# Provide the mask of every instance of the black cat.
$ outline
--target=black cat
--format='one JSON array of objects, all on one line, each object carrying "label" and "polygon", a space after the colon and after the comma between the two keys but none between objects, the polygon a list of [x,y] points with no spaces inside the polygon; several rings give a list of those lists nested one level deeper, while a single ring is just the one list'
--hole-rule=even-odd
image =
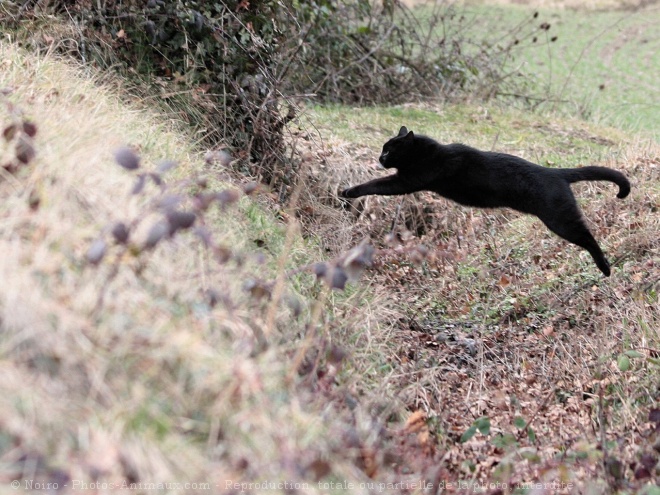
[{"label": "black cat", "polygon": [[606,276],[610,276],[610,266],[599,246],[585,224],[569,184],[579,181],[592,180],[604,180],[616,183],[619,187],[618,198],[624,198],[630,193],[630,182],[621,172],[608,168],[595,166],[567,169],[546,168],[512,155],[482,151],[460,144],[443,145],[428,137],[414,134],[402,126],[398,135],[385,143],[379,161],[386,168],[397,168],[396,174],[374,180],[342,191],[341,196],[347,198],[355,198],[367,195],[398,195],[428,190],[464,205],[480,207],[507,207],[539,217],[549,229],[565,239],[587,250],[591,255],[599,268]]}]

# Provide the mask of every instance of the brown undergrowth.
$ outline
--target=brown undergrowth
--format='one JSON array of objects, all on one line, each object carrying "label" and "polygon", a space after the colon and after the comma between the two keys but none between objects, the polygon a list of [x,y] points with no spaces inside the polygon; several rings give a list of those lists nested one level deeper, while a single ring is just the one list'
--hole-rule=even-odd
[{"label": "brown undergrowth", "polygon": [[[506,210],[467,209],[426,192],[403,198],[368,197],[346,204],[339,236],[327,236],[338,210],[317,223],[309,221],[332,250],[367,236],[383,249],[369,275],[372,284],[384,288],[398,319],[390,322],[395,352],[389,359],[391,373],[387,380],[409,412],[414,434],[401,447],[395,469],[420,471],[426,479],[452,492],[481,491],[496,493],[537,486],[555,493],[573,493],[588,490],[648,490],[656,474],[659,444],[655,419],[660,395],[660,316],[657,309],[660,278],[659,204],[660,147],[651,141],[621,138],[576,122],[554,123],[526,122],[525,141],[515,140],[515,146],[495,145],[498,151],[515,153],[554,167],[596,163],[624,171],[634,184],[631,196],[622,202],[606,184],[581,183],[575,189],[589,224],[614,265],[612,278],[602,278],[588,254],[552,235],[537,219]],[[422,122],[422,131],[446,141],[472,139],[471,144],[487,149],[493,145],[487,129],[517,127],[507,112],[495,112],[487,119],[475,119],[471,127],[457,121],[453,129],[439,110],[435,125],[409,107],[377,121],[345,117],[337,127],[349,126],[351,136],[370,135],[369,147],[328,132],[323,163],[317,174],[325,179],[324,189],[309,194],[318,213],[324,215],[317,199],[330,198],[326,204],[337,206],[336,190],[390,172],[377,170],[376,161],[381,144],[403,123],[414,129],[415,118]],[[411,246],[424,244],[426,256],[410,257]],[[317,119],[326,121],[325,111],[317,108]],[[548,158],[561,148],[563,156]]]},{"label": "brown undergrowth", "polygon": [[[436,493],[442,488],[451,491],[511,489],[524,482],[565,483],[554,492],[573,492],[586,487],[643,490],[657,470],[658,330],[658,146],[566,121],[547,126],[528,117],[472,108],[456,115],[441,107],[425,113],[413,107],[395,109],[391,115],[352,124],[352,140],[318,124],[323,140],[308,128],[294,137],[309,144],[302,157],[306,175],[294,210],[279,207],[265,192],[242,198],[230,208],[219,208],[200,218],[226,251],[208,251],[185,231],[145,252],[150,230],[137,231],[134,250],[110,249],[100,259],[90,247],[119,220],[138,218],[151,198],[160,199],[159,185],[148,181],[144,194],[129,194],[136,178],[113,162],[113,150],[132,145],[149,171],[164,157],[180,163],[165,185],[180,181],[185,198],[204,175],[207,190],[224,191],[235,178],[221,163],[206,163],[177,126],[140,107],[126,107],[115,91],[48,57],[35,57],[3,44],[0,48],[3,129],[18,126],[2,137],[0,229],[0,391],[0,480],[27,491],[30,480],[58,485],[60,491],[86,488],[103,494],[160,488],[173,492]],[[425,194],[404,199],[371,198],[354,206],[336,201],[337,189],[381,172],[368,167],[401,117],[444,140],[477,136],[472,144],[557,161],[547,150],[620,168],[631,176],[634,193],[621,203],[607,186],[583,185],[579,192],[587,218],[614,265],[613,277],[602,280],[587,257],[540,229],[534,219],[508,212],[468,210]],[[302,265],[332,258],[369,236],[379,248],[372,271],[344,292],[330,291],[308,274],[295,272]]]}]

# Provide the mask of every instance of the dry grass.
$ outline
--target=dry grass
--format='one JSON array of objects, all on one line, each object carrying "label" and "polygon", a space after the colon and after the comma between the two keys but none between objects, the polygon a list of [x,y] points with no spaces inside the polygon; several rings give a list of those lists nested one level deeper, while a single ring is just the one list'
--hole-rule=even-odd
[{"label": "dry grass", "polygon": [[[405,199],[396,229],[399,247],[382,245],[401,199],[373,197],[355,203],[357,215],[346,214],[344,222],[351,222],[354,241],[368,235],[385,249],[373,274],[373,282],[386,288],[390,306],[401,313],[393,334],[398,348],[388,380],[410,412],[418,411],[428,428],[403,451],[404,464],[415,465],[425,478],[459,492],[458,480],[483,491],[491,481],[513,488],[530,481],[547,483],[559,494],[647,485],[650,479],[634,477],[644,455],[657,460],[660,445],[648,421],[650,411],[659,404],[660,315],[657,308],[660,282],[660,220],[656,212],[660,203],[660,149],[654,141],[627,139],[611,130],[600,130],[578,121],[549,122],[544,118],[494,110],[485,118],[471,120],[461,109],[457,120],[451,108],[428,110],[406,107],[381,111],[380,117],[351,115],[336,125],[335,110],[314,109],[322,133],[328,137],[324,169],[333,171],[326,180],[327,193],[385,173],[371,168],[379,148],[358,148],[357,142],[385,140],[402,123],[449,142],[471,140],[473,144],[560,165],[595,163],[623,170],[633,181],[633,193],[624,202],[615,198],[615,188],[590,183],[577,185],[576,192],[596,236],[615,266],[612,278],[603,279],[589,256],[548,232],[537,219],[505,210],[482,211],[465,208],[426,193]],[[492,431],[461,444],[458,439],[478,418],[489,417]],[[431,258],[418,266],[401,249],[421,242],[432,249]],[[604,455],[623,462],[625,482],[615,479],[602,467]],[[623,373],[618,364],[625,352],[633,355],[631,368]],[[536,433],[533,441],[515,424],[518,417]],[[489,136],[492,128],[498,129],[495,141]],[[321,199],[327,194],[318,190],[312,195]]]},{"label": "dry grass", "polygon": [[[186,135],[143,106],[129,106],[99,78],[49,57],[38,58],[0,43],[0,88],[12,88],[7,100],[37,126],[36,159],[13,174],[4,171],[0,180],[0,276],[3,282],[0,288],[0,481],[18,480],[23,490],[31,480],[55,483],[70,489],[99,481],[102,493],[116,493],[126,483],[169,483],[171,493],[226,490],[228,481],[310,483],[302,492],[316,492],[315,478],[326,469],[325,458],[332,456],[331,472],[339,478],[357,481],[369,479],[356,464],[362,442],[369,445],[374,427],[367,400],[348,410],[343,397],[378,385],[366,373],[358,380],[344,370],[372,368],[378,361],[364,356],[386,352],[386,329],[373,320],[375,301],[352,289],[346,294],[331,294],[303,275],[285,284],[282,299],[295,295],[303,300],[301,317],[274,301],[252,299],[240,288],[249,275],[275,279],[280,257],[285,257],[284,267],[314,260],[319,250],[301,239],[295,223],[281,224],[262,206],[245,197],[234,210],[207,215],[207,226],[223,244],[244,255],[245,262],[220,265],[189,235],[181,235],[143,255],[111,251],[97,268],[84,262],[90,243],[115,222],[140,217],[148,198],[159,194],[152,184],[144,195],[130,196],[131,176],[113,162],[112,150],[127,143],[138,148],[146,166],[166,157],[181,163],[174,174],[184,178],[207,172],[210,189],[226,188],[217,177],[230,178],[223,169],[205,169]],[[211,287],[220,294],[220,303],[209,306],[203,292]],[[257,242],[265,256],[265,264],[251,261]],[[3,127],[12,121],[3,101],[0,117]],[[341,446],[344,435],[354,435],[351,449]],[[3,164],[14,148],[2,142]],[[100,291],[106,293],[102,306],[96,307]],[[112,266],[118,266],[118,276],[111,277]],[[255,200],[267,206],[267,195]],[[136,233],[138,246],[146,232]],[[201,483],[197,488],[182,483]]]},{"label": "dry grass", "polygon": [[[0,357],[0,481],[35,479],[63,484],[103,482],[99,493],[118,492],[106,483],[204,483],[198,486],[170,485],[171,492],[242,491],[226,483],[298,483],[299,493],[422,493],[420,481],[462,492],[455,483],[574,482],[574,491],[616,485],[603,468],[603,451],[622,462],[632,491],[646,483],[633,477],[629,465],[654,452],[648,413],[658,399],[658,283],[660,276],[658,146],[573,122],[548,125],[534,117],[470,108],[464,114],[438,108],[426,113],[410,107],[371,116],[366,110],[350,115],[351,131],[318,125],[325,144],[312,141],[303,159],[312,165],[299,203],[306,234],[319,239],[319,245],[302,240],[291,214],[286,225],[275,220],[266,207],[273,206],[267,196],[243,199],[236,209],[207,217],[207,226],[236,251],[252,253],[259,244],[267,262],[219,265],[190,236],[179,236],[145,256],[118,258],[119,275],[108,284],[102,310],[94,309],[110,268],[105,263],[94,269],[83,262],[89,243],[113,222],[139,215],[147,196],[131,197],[129,175],[112,162],[111,150],[126,143],[138,147],[147,164],[166,157],[180,161],[179,178],[207,172],[212,189],[225,187],[217,178],[232,179],[222,168],[206,169],[184,134],[141,106],[129,106],[97,79],[48,57],[39,59],[0,43],[0,87],[14,87],[9,99],[38,125],[36,161],[15,174],[0,177]],[[604,281],[586,256],[548,234],[532,219],[514,214],[467,210],[428,195],[405,201],[398,227],[402,244],[415,244],[418,232],[437,255],[418,266],[396,246],[383,253],[363,284],[369,291],[328,292],[304,276],[285,284],[285,293],[304,300],[302,316],[270,301],[249,299],[240,286],[249,275],[275,279],[278,267],[319,259],[318,246],[335,254],[367,235],[379,240],[389,230],[398,199],[371,198],[356,211],[337,209],[336,189],[379,173],[363,165],[374,160],[380,143],[402,118],[427,127],[422,131],[449,141],[475,135],[474,145],[554,160],[578,157],[625,170],[633,181],[633,195],[622,202],[605,186],[582,185],[579,194],[596,235],[615,264],[613,277]],[[490,417],[491,432],[460,444],[459,438],[480,415]],[[206,288],[218,289],[224,299],[212,308],[202,295]],[[616,367],[619,355],[637,349],[628,372]],[[515,426],[518,415],[536,432],[535,441]],[[272,489],[246,488],[244,492],[288,492],[282,484]],[[329,483],[353,483],[350,491]]]}]

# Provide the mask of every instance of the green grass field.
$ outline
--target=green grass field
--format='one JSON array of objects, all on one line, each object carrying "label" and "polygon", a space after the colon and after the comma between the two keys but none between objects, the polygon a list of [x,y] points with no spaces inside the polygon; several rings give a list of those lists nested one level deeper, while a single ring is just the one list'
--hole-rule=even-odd
[{"label": "green grass field", "polygon": [[[644,8],[614,11],[537,8],[527,5],[470,5],[458,8],[466,17],[464,23],[467,29],[462,35],[505,45],[517,38],[521,41],[512,51],[513,58],[508,65],[509,70],[517,69],[529,79],[529,85],[523,93],[536,98],[530,102],[542,110],[558,111],[564,115],[582,118],[632,131],[650,132],[658,140],[660,129],[660,37],[657,27],[660,23],[660,7],[652,4]],[[551,24],[549,30],[533,30],[543,23]],[[532,17],[535,11],[539,13],[537,19]],[[422,15],[427,6],[419,9]],[[536,36],[538,41],[532,42],[532,36]],[[539,100],[548,100],[539,104]]]}]

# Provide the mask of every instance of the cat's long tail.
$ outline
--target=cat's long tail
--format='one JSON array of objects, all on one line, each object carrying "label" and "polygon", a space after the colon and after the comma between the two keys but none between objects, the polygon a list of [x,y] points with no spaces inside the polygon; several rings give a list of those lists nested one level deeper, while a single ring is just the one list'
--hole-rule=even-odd
[{"label": "cat's long tail", "polygon": [[618,198],[624,198],[630,193],[630,183],[623,173],[616,170],[605,167],[595,166],[585,166],[585,167],[566,169],[557,169],[560,173],[562,177],[570,183],[581,181],[602,180],[614,182],[619,186]]}]

